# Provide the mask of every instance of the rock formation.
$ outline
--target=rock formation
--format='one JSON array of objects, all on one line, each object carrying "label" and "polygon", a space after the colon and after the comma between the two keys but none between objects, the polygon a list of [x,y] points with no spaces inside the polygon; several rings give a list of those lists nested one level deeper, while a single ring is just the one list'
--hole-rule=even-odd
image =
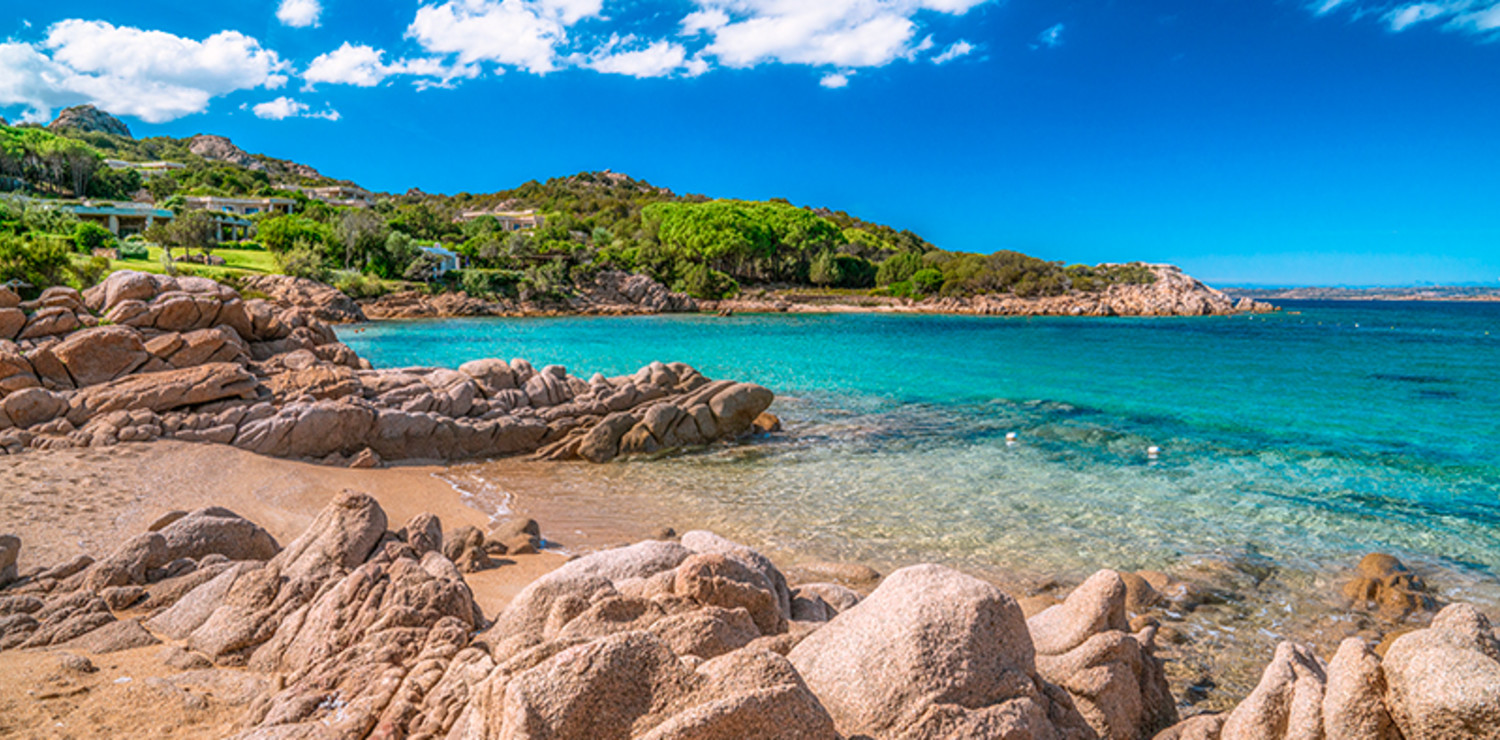
[{"label": "rock formation", "polygon": [[357,303],[336,288],[310,279],[283,275],[252,275],[241,279],[240,285],[243,290],[262,293],[279,304],[307,310],[316,318],[327,323],[337,324],[362,322],[368,320]]},{"label": "rock formation", "polygon": [[431,295],[414,291],[399,292],[364,301],[360,307],[372,319],[396,319],[479,316],[506,316],[552,314],[617,315],[693,312],[699,309],[699,303],[685,294],[673,292],[660,283],[644,275],[608,270],[600,273],[578,295],[562,300],[536,302],[504,299],[486,300],[460,292],[447,292]]},{"label": "rock formation", "polygon": [[[260,527],[222,508],[170,513],[96,562],[88,556],[15,575],[19,538],[0,536],[0,635],[0,650],[64,648],[63,670],[89,672],[93,655],[164,643],[165,662],[183,672],[157,681],[172,700],[200,707],[181,687],[208,688],[242,710],[238,739],[296,737],[609,740],[809,740],[925,738],[1144,739],[1174,720],[1148,629],[1130,634],[1122,624],[1130,590],[1119,572],[1098,572],[1062,601],[1024,621],[1017,602],[985,582],[933,564],[898,569],[866,598],[831,583],[790,584],[777,566],[756,551],[707,532],[688,532],[679,542],[647,541],[576,558],[530,584],[492,619],[481,612],[460,569],[447,556],[441,521],[425,513],[397,527],[370,496],[346,491],[336,496],[301,536],[282,547]],[[1282,644],[1252,694],[1226,715],[1201,715],[1160,730],[1157,740],[1500,738],[1500,638],[1480,611],[1455,604],[1438,613],[1431,626],[1399,637],[1382,660],[1358,637],[1344,641],[1330,664],[1299,644]]]},{"label": "rock formation", "polygon": [[64,109],[47,127],[49,131],[60,132],[69,129],[87,133],[97,132],[131,137],[131,133],[126,125],[121,120],[91,105],[80,105]]},{"label": "rock formation", "polygon": [[945,298],[921,305],[935,311],[987,315],[1149,316],[1199,316],[1244,313],[1262,313],[1276,310],[1273,306],[1246,298],[1237,300],[1187,275],[1174,265],[1150,265],[1156,281],[1144,284],[1115,284],[1098,293],[1078,293],[1053,297],[1021,298],[1010,295],[984,295],[971,298]]},{"label": "rock formation", "polygon": [[21,302],[12,292],[0,288],[0,321],[11,328],[0,339],[0,448],[12,454],[30,447],[91,447],[166,437],[229,444],[266,455],[361,465],[408,459],[448,460],[534,453],[551,460],[584,459],[602,463],[617,457],[704,445],[749,434],[774,397],[762,386],[707,379],[686,365],[655,363],[627,377],[579,379],[557,365],[537,370],[524,361],[477,360],[454,370],[426,368],[375,370],[338,339],[322,318],[357,318],[359,309],[332,288],[290,278],[271,278],[254,283],[278,300],[245,299],[211,279],[118,272],[82,295],[68,288],[50,288],[34,301]]},{"label": "rock formation", "polygon": [[266,169],[265,164],[242,150],[224,136],[201,134],[193,137],[187,142],[191,153],[209,160],[225,162],[243,167],[253,171],[261,171]]},{"label": "rock formation", "polygon": [[1164,731],[1156,740],[1224,740],[1322,738],[1329,740],[1471,739],[1494,740],[1500,737],[1500,639],[1482,613],[1467,604],[1447,606],[1428,627],[1398,637],[1381,660],[1361,638],[1349,638],[1341,644],[1331,663],[1326,663],[1305,646],[1282,642],[1254,692],[1225,717],[1198,717]]}]

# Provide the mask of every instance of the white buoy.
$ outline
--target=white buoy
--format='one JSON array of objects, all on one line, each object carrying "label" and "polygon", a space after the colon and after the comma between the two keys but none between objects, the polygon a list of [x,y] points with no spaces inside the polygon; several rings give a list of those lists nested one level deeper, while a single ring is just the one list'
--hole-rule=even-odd
[{"label": "white buoy", "polygon": [[1159,457],[1160,453],[1160,447],[1154,445],[1148,447],[1147,452],[1148,457],[1152,459]]}]

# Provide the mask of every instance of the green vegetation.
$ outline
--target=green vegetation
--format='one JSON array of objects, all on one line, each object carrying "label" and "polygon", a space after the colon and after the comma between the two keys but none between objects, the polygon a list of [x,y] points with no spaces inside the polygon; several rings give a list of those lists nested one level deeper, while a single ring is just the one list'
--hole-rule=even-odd
[{"label": "green vegetation", "polygon": [[[1155,277],[1145,265],[1066,266],[1011,251],[977,254],[941,251],[912,232],[868,222],[844,212],[795,206],[787,201],[716,200],[674,192],[607,170],[529,183],[491,194],[432,195],[416,191],[381,198],[371,210],[331,206],[277,186],[333,184],[307,167],[259,155],[245,155],[239,164],[206,159],[191,152],[192,140],[161,137],[139,140],[105,133],[53,132],[31,125],[0,127],[0,190],[21,190],[42,198],[90,196],[124,199],[143,188],[178,217],[122,244],[96,224],[81,224],[64,212],[25,204],[0,206],[0,234],[8,237],[9,272],[50,283],[86,284],[100,265],[80,256],[58,262],[55,252],[86,254],[118,245],[122,258],[102,269],[184,270],[228,276],[250,272],[279,272],[334,282],[352,295],[375,295],[402,279],[435,290],[463,290],[473,295],[529,300],[567,297],[605,268],[646,273],[675,289],[706,299],[729,298],[744,288],[816,289],[848,296],[959,297],[996,293],[1029,297],[1101,291],[1112,285],[1151,282]],[[286,196],[296,199],[295,215],[261,214],[252,218],[260,250],[217,244],[213,214],[183,210],[183,196],[198,194],[229,196]],[[466,212],[529,211],[543,215],[541,227],[512,231],[494,216],[465,217]],[[465,268],[437,278],[436,260],[420,249],[436,242],[463,255]],[[185,168],[145,176],[133,169],[104,167],[104,158],[139,162],[164,160],[182,163]],[[224,266],[181,265],[182,255],[223,256]],[[29,248],[36,258],[16,256]]]}]

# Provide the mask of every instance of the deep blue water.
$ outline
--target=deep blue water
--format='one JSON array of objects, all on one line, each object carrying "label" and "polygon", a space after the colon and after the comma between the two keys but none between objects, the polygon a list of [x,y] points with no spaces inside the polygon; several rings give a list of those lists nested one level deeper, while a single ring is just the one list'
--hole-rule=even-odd
[{"label": "deep blue water", "polygon": [[[623,374],[655,360],[688,362],[710,376],[755,381],[775,390],[788,433],[757,447],[579,472],[757,532],[775,544],[899,558],[923,557],[1042,568],[1165,567],[1177,558],[1222,547],[1249,548],[1288,564],[1321,567],[1379,548],[1489,578],[1500,563],[1500,304],[1284,302],[1282,315],[1189,319],[1029,319],[868,314],[449,320],[382,323],[343,329],[341,338],[378,366],[455,365],[476,357],[525,357],[535,365],[564,364],[575,374]],[[1163,450],[1155,461],[1145,451],[1154,444]]]}]

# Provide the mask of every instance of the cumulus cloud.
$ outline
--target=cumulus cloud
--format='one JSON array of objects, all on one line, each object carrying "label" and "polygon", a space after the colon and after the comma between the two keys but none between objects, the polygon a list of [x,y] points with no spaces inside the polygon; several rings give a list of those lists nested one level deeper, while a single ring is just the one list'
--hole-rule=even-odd
[{"label": "cumulus cloud", "polygon": [[952,44],[941,53],[932,58],[932,63],[941,65],[967,55],[974,51],[975,47],[967,41],[961,40]]},{"label": "cumulus cloud", "polygon": [[1322,16],[1347,9],[1357,17],[1376,17],[1393,32],[1401,32],[1418,25],[1432,24],[1444,30],[1475,34],[1490,40],[1500,39],[1500,0],[1427,0],[1419,2],[1371,2],[1364,0],[1319,0],[1308,7],[1317,15]]},{"label": "cumulus cloud", "polygon": [[[915,42],[923,12],[961,16],[986,0],[824,0],[815,3],[796,0],[698,0],[700,7],[693,24],[684,23],[684,29],[693,28],[712,33],[712,42],[703,50],[727,67],[748,67],[767,62],[847,68],[879,67],[900,59],[911,59],[929,41]],[[717,21],[716,25],[704,24],[705,20]]]},{"label": "cumulus cloud", "polygon": [[315,27],[319,25],[322,9],[319,0],[281,0],[276,13],[277,19],[285,25],[298,28]]},{"label": "cumulus cloud", "polygon": [[299,117],[308,118],[320,118],[332,121],[340,120],[341,116],[337,111],[330,108],[320,111],[311,111],[310,106],[303,102],[286,96],[282,96],[275,99],[254,105],[251,110],[259,118],[278,121],[286,119]]},{"label": "cumulus cloud", "polygon": [[[925,56],[936,45],[931,36],[921,33],[927,21],[940,15],[959,16],[990,0],[696,0],[694,9],[679,20],[677,38],[642,39],[613,32],[605,41],[594,29],[605,21],[603,0],[449,0],[421,5],[407,31],[429,58],[450,60],[457,65],[483,64],[499,71],[511,68],[542,74],[566,67],[582,67],[605,73],[644,77],[700,75],[715,66],[743,68],[772,63],[847,70],[874,67]],[[950,60],[973,48],[965,42],[948,46]],[[366,53],[361,69],[371,78],[377,68]]]},{"label": "cumulus cloud", "polygon": [[255,39],[235,31],[219,32],[200,41],[162,32],[75,19],[54,24],[40,43],[8,42],[0,45],[0,105],[26,105],[26,120],[47,120],[56,108],[89,102],[114,114],[132,116],[157,124],[205,110],[212,99],[235,91],[259,88],[276,89],[286,84],[288,65]]},{"label": "cumulus cloud", "polygon": [[569,41],[568,28],[582,19],[597,16],[602,9],[602,0],[451,0],[443,4],[421,6],[407,30],[408,37],[413,38],[429,53],[455,56],[459,64],[490,62],[541,74],[557,69],[561,47]]}]

